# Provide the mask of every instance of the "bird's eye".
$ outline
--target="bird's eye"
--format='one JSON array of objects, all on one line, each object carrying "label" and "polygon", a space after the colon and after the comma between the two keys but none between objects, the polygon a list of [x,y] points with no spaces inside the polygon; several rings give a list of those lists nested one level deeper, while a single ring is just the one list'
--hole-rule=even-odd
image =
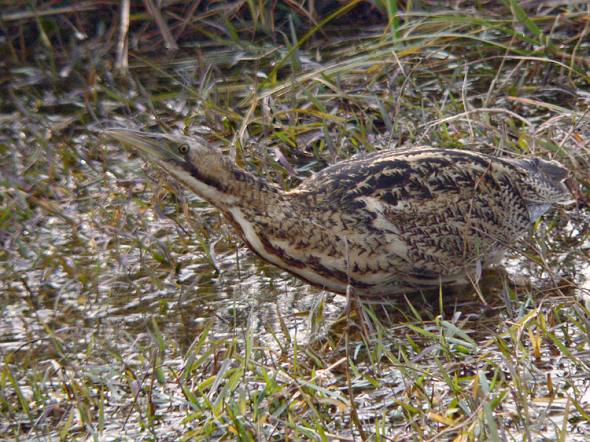
[{"label": "bird's eye", "polygon": [[180,144],[178,147],[178,149],[179,153],[184,155],[188,153],[190,149],[188,144]]}]

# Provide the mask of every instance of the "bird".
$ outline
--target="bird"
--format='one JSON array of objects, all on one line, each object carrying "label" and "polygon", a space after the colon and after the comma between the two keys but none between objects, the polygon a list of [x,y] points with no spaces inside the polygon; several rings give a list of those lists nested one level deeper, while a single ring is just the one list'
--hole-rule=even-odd
[{"label": "bird", "polygon": [[142,157],[159,168],[220,211],[249,248],[264,260],[319,288],[370,302],[385,302],[405,294],[464,284],[478,280],[483,269],[499,263],[507,250],[526,234],[537,219],[555,206],[572,203],[572,196],[565,182],[569,175],[568,169],[557,161],[534,157],[516,158],[502,157],[467,150],[421,146],[386,149],[356,156],[329,166],[302,181],[297,187],[287,190],[240,167],[219,149],[200,137],[145,132],[124,128],[112,128],[104,131],[112,139],[139,152]]}]

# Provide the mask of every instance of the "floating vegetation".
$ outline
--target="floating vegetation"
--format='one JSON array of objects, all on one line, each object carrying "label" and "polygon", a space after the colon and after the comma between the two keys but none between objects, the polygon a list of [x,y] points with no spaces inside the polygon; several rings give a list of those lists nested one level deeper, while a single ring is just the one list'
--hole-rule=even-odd
[{"label": "floating vegetation", "polygon": [[[0,309],[0,439],[26,439],[415,440],[588,440],[590,433],[589,355],[590,229],[587,202],[590,185],[590,11],[584,2],[418,2],[164,2],[103,4],[95,2],[30,2],[1,0],[0,37]],[[252,256],[215,209],[101,135],[102,128],[133,124],[140,129],[198,135],[216,142],[239,165],[287,189],[329,164],[358,153],[411,144],[466,149],[514,157],[533,155],[565,163],[578,183],[578,207],[560,208],[538,221],[528,237],[513,247],[503,269],[485,274],[478,290],[443,291],[429,298],[404,296],[391,308],[360,305],[310,287]]]}]

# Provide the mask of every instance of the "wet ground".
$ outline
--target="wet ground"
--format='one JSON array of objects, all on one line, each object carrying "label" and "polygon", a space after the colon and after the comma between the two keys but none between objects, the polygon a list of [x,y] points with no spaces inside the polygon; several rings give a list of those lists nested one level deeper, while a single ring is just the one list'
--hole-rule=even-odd
[{"label": "wet ground", "polygon": [[[215,135],[239,164],[288,188],[313,171],[357,152],[408,143],[479,149],[500,154],[553,156],[568,165],[587,196],[590,179],[590,132],[588,76],[563,62],[527,53],[505,55],[507,44],[500,31],[491,31],[489,48],[480,41],[456,42],[456,28],[436,31],[426,25],[413,30],[425,39],[442,38],[442,43],[399,47],[373,30],[292,52],[293,61],[284,49],[216,47],[201,51],[200,58],[134,59],[127,79],[116,78],[101,62],[81,68],[84,59],[61,60],[52,71],[50,59],[38,58],[38,65],[12,69],[10,88],[0,104],[0,353],[3,359],[0,383],[0,437],[30,439],[238,439],[353,440],[362,437],[424,440],[513,438],[587,440],[590,434],[590,320],[590,217],[587,206],[561,207],[547,214],[509,254],[502,268],[486,274],[479,288],[401,297],[390,307],[350,305],[345,298],[310,287],[255,257],[215,209],[181,188],[131,153],[101,136],[101,128],[120,124]],[[279,60],[286,63],[275,84],[269,78]],[[577,55],[588,54],[588,42],[582,42]],[[497,51],[482,56],[482,47]]]}]

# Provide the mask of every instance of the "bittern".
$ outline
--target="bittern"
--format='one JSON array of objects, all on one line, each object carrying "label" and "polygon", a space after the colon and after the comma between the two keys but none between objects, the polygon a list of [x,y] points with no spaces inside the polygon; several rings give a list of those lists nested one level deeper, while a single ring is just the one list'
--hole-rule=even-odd
[{"label": "bittern", "polygon": [[141,155],[220,210],[249,248],[263,259],[316,286],[341,294],[349,292],[365,300],[380,300],[402,293],[429,289],[477,280],[483,268],[498,263],[507,249],[526,233],[534,221],[556,204],[567,204],[573,199],[564,182],[569,171],[557,161],[534,158],[516,159],[504,158],[463,150],[420,147],[379,151],[339,162],[304,180],[297,188],[287,191],[239,167],[226,156],[202,139],[160,134],[148,134],[126,129],[111,129],[106,132],[113,138],[138,150]]}]

